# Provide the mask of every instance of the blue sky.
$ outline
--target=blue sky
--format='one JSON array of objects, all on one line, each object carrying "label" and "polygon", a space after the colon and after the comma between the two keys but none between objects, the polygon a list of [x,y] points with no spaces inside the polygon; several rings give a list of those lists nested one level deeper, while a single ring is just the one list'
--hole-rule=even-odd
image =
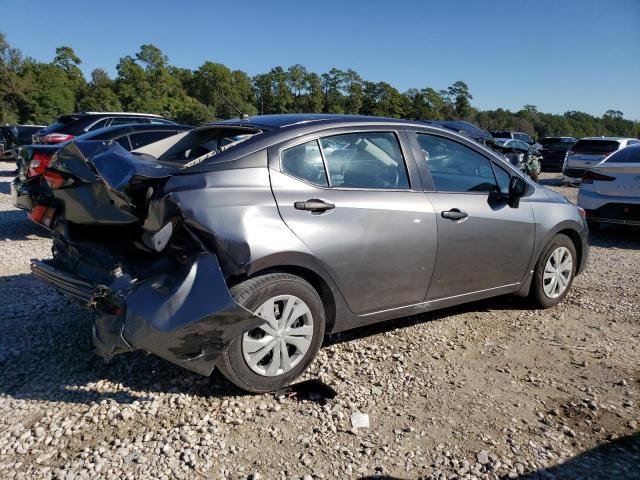
[{"label": "blue sky", "polygon": [[466,81],[474,98],[473,105],[481,109],[506,108],[517,111],[525,104],[536,104],[541,111],[561,113],[567,110],[582,110],[599,116],[608,109],[622,110],[627,118],[640,120],[640,0],[470,1],[328,1],[230,2],[195,0],[172,1],[158,0],[118,0],[97,2],[68,0],[57,4],[36,0],[1,0],[0,31],[7,33],[9,43],[38,60],[51,61],[57,46],[70,45],[83,60],[82,68],[87,75],[96,67],[104,67],[113,75],[119,57],[135,54],[142,43],[151,43],[161,48],[175,65],[194,69],[207,59],[253,74],[267,71],[273,66],[299,63],[320,74],[334,66],[342,69],[353,68],[367,80],[388,82],[402,91],[412,87],[444,88],[458,80]]}]

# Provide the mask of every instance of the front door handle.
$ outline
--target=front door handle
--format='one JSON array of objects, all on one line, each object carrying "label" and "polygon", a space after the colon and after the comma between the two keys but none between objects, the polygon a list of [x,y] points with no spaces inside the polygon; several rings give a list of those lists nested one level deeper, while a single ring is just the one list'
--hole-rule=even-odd
[{"label": "front door handle", "polygon": [[317,213],[327,211],[335,208],[335,205],[324,201],[319,199],[310,199],[306,201],[298,201],[294,203],[294,208],[298,210],[304,210]]},{"label": "front door handle", "polygon": [[452,209],[447,211],[442,211],[441,213],[442,217],[451,220],[455,221],[464,219],[468,217],[468,213],[464,211],[454,208]]}]

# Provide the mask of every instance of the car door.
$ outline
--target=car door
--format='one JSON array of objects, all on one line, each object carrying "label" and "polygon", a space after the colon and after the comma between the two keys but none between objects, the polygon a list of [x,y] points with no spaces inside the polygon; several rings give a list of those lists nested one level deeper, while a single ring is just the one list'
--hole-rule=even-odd
[{"label": "car door", "polygon": [[282,219],[331,274],[351,310],[358,315],[423,302],[435,260],[436,246],[436,218],[431,204],[424,199],[416,168],[404,131],[384,130],[367,130],[328,132],[320,136],[310,136],[270,149],[269,158],[272,188]]},{"label": "car door", "polygon": [[535,227],[531,205],[523,200],[517,209],[507,205],[506,197],[510,176],[517,174],[507,166],[492,161],[481,150],[447,137],[434,134],[416,133],[413,140],[422,157],[417,163],[423,162],[432,185],[426,194],[432,203],[437,216],[438,240],[437,255],[427,299],[434,300],[515,285],[523,279],[533,251]]}]

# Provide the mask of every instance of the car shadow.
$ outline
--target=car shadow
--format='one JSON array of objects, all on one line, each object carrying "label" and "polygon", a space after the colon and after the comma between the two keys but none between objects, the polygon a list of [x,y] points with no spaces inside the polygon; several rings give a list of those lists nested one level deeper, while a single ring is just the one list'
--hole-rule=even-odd
[{"label": "car shadow", "polygon": [[591,230],[589,236],[589,245],[604,248],[615,248],[631,250],[640,250],[640,226],[632,226],[612,224],[601,224],[597,230]]},{"label": "car shadow", "polygon": [[518,478],[529,480],[546,480],[551,478],[559,480],[590,479],[595,480],[604,479],[628,480],[640,478],[640,433],[634,433],[600,445],[592,449],[553,467],[542,469]]},{"label": "car shadow", "polygon": [[355,340],[388,332],[400,328],[404,328],[431,321],[441,320],[451,316],[472,312],[482,312],[518,310],[525,310],[531,308],[526,298],[510,295],[504,295],[436,310],[424,313],[381,322],[356,328],[351,330],[328,335],[324,345],[326,346]]},{"label": "car shadow", "polygon": [[558,178],[549,178],[541,179],[539,178],[537,183],[544,186],[554,186],[558,187],[568,185],[568,181],[567,183],[562,177]]},{"label": "car shadow", "polygon": [[216,373],[210,378],[188,371],[152,355],[136,352],[115,357],[108,363],[95,354],[91,339],[91,327],[94,313],[27,274],[0,277],[0,298],[12,299],[0,305],[0,362],[0,396],[5,395],[18,399],[39,400],[70,403],[87,403],[110,399],[122,404],[153,400],[148,392],[167,393],[182,393],[202,397],[223,397],[245,395]]},{"label": "car shadow", "polygon": [[29,236],[35,236],[43,238],[50,238],[50,234],[48,230],[41,226],[29,220],[27,211],[18,209],[10,210],[0,211],[0,240],[27,240]]}]

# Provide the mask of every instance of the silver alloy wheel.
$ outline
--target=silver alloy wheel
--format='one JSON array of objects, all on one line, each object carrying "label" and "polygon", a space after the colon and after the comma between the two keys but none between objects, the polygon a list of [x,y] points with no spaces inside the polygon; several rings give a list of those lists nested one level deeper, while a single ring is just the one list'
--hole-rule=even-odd
[{"label": "silver alloy wheel", "polygon": [[569,284],[571,278],[573,267],[573,261],[571,252],[565,247],[557,247],[551,254],[545,266],[543,277],[543,289],[547,297],[552,298],[556,298],[563,294]]},{"label": "silver alloy wheel", "polygon": [[267,321],[267,323],[244,334],[242,338],[242,350],[244,359],[251,370],[256,373],[263,376],[276,376],[284,374],[296,367],[308,351],[313,337],[313,319],[309,308],[306,303],[299,298],[291,295],[281,295],[270,299],[263,303],[254,313]]}]

